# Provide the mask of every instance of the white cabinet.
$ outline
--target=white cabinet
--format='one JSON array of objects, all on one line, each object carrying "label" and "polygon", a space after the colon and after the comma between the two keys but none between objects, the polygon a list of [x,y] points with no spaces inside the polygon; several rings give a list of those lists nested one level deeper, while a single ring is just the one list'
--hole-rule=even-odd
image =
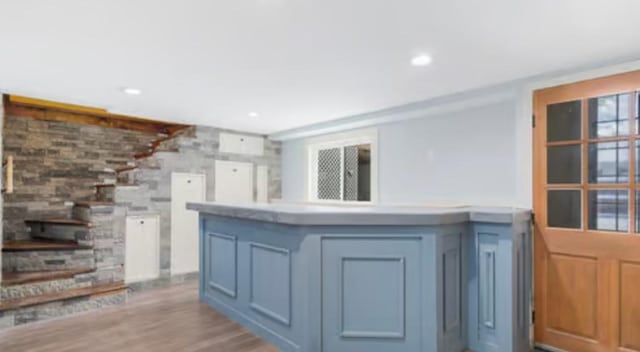
[{"label": "white cabinet", "polygon": [[264,149],[264,138],[262,137],[243,135],[222,132],[219,137],[220,147],[220,151],[226,153],[230,153],[252,155],[263,155]]},{"label": "white cabinet", "polygon": [[126,282],[136,282],[158,278],[160,273],[159,248],[159,216],[130,216],[126,218],[125,249],[125,278]]},{"label": "white cabinet", "polygon": [[253,202],[254,183],[253,176],[253,163],[215,160],[215,201],[226,203],[249,203]]},{"label": "white cabinet", "polygon": [[206,180],[205,175],[200,174],[172,173],[171,186],[171,275],[195,272],[199,271],[199,237],[198,214],[197,212],[186,209],[186,202],[201,202],[206,200]]}]

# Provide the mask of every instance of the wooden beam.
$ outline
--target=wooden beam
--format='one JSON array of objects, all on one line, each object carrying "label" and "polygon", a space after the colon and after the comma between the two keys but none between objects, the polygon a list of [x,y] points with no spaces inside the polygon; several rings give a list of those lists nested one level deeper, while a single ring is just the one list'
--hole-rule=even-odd
[{"label": "wooden beam", "polygon": [[152,133],[162,133],[170,135],[183,129],[191,126],[187,125],[163,121],[110,113],[104,109],[75,105],[19,96],[8,95],[4,97],[5,107],[5,115],[21,116],[44,120],[95,125],[103,127],[124,129],[140,131]]},{"label": "wooden beam", "polygon": [[59,110],[65,110],[71,112],[81,113],[96,114],[104,114],[109,112],[106,109],[89,107],[85,106],[63,103],[40,99],[33,98],[14,95],[9,95],[9,103],[12,103],[18,105],[36,107],[49,108]]}]

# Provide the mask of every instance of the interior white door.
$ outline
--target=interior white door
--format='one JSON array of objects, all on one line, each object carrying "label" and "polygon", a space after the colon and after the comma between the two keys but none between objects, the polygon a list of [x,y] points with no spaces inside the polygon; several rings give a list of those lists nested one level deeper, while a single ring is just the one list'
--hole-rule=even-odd
[{"label": "interior white door", "polygon": [[126,282],[135,282],[148,280],[158,278],[160,273],[159,252],[159,221],[158,216],[131,216],[126,218],[125,251],[125,278]]},{"label": "interior white door", "polygon": [[251,203],[254,199],[253,163],[216,160],[215,165],[215,201],[226,203]]},{"label": "interior white door", "polygon": [[199,237],[198,214],[197,212],[186,209],[186,203],[192,201],[205,201],[206,193],[206,179],[204,174],[197,174],[172,173],[171,192],[171,275],[195,272],[199,271]]}]

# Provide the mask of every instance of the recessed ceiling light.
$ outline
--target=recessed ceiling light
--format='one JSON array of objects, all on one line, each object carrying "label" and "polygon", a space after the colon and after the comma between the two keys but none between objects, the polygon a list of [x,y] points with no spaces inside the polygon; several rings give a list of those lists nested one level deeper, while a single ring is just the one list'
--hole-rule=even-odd
[{"label": "recessed ceiling light", "polygon": [[130,95],[140,95],[142,93],[140,89],[134,88],[125,88],[124,87],[123,92]]},{"label": "recessed ceiling light", "polygon": [[432,59],[429,55],[423,54],[416,56],[412,58],[411,63],[414,66],[425,66],[429,65],[432,61]]},{"label": "recessed ceiling light", "polygon": [[249,112],[248,115],[250,117],[258,117],[259,114],[256,112]]}]

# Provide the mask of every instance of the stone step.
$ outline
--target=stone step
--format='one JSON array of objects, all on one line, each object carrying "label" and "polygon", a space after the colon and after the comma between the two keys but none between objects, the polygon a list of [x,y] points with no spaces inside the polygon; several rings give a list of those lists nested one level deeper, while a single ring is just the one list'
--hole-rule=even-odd
[{"label": "stone step", "polygon": [[63,240],[56,240],[37,238],[27,240],[23,240],[7,241],[3,242],[2,252],[14,252],[37,251],[52,251],[75,250],[81,250],[92,249],[92,246],[82,245],[75,241]]},{"label": "stone step", "polygon": [[71,289],[91,286],[94,282],[90,279],[82,279],[78,280],[74,277],[69,278],[63,278],[46,281],[33,282],[0,287],[0,301],[8,300],[19,299],[56,293],[65,291]]},{"label": "stone step", "polygon": [[95,285],[87,287],[75,288],[63,291],[28,297],[4,300],[0,304],[0,312],[19,309],[34,306],[77,298],[104,296],[106,295],[113,294],[125,293],[127,288],[124,282],[117,282],[107,284]]},{"label": "stone step", "polygon": [[115,202],[115,191],[116,187],[138,187],[138,185],[133,183],[124,183],[109,183],[97,184],[95,185],[96,189],[96,200],[104,202]]},{"label": "stone step", "polygon": [[[77,217],[78,218],[52,219],[26,220],[25,223],[29,229],[31,237],[34,238],[48,239],[56,241],[60,240],[69,241],[73,241],[85,245],[90,245],[92,240],[91,235],[91,231],[93,224],[85,218]],[[106,211],[113,212],[112,208],[107,208]]]},{"label": "stone step", "polygon": [[[72,218],[91,223],[92,227],[83,239],[77,238],[76,239],[85,243],[84,241],[91,241],[94,237],[94,228],[98,226],[94,221],[96,215],[105,216],[109,216],[114,213],[115,203],[110,200],[104,200],[91,201],[85,201],[75,202],[72,211]],[[84,235],[81,231],[77,231],[73,234]]]},{"label": "stone step", "polygon": [[94,272],[96,268],[82,268],[80,269],[56,270],[38,271],[16,272],[3,272],[1,285],[4,287],[28,284],[49,281],[74,278],[76,275]]}]

